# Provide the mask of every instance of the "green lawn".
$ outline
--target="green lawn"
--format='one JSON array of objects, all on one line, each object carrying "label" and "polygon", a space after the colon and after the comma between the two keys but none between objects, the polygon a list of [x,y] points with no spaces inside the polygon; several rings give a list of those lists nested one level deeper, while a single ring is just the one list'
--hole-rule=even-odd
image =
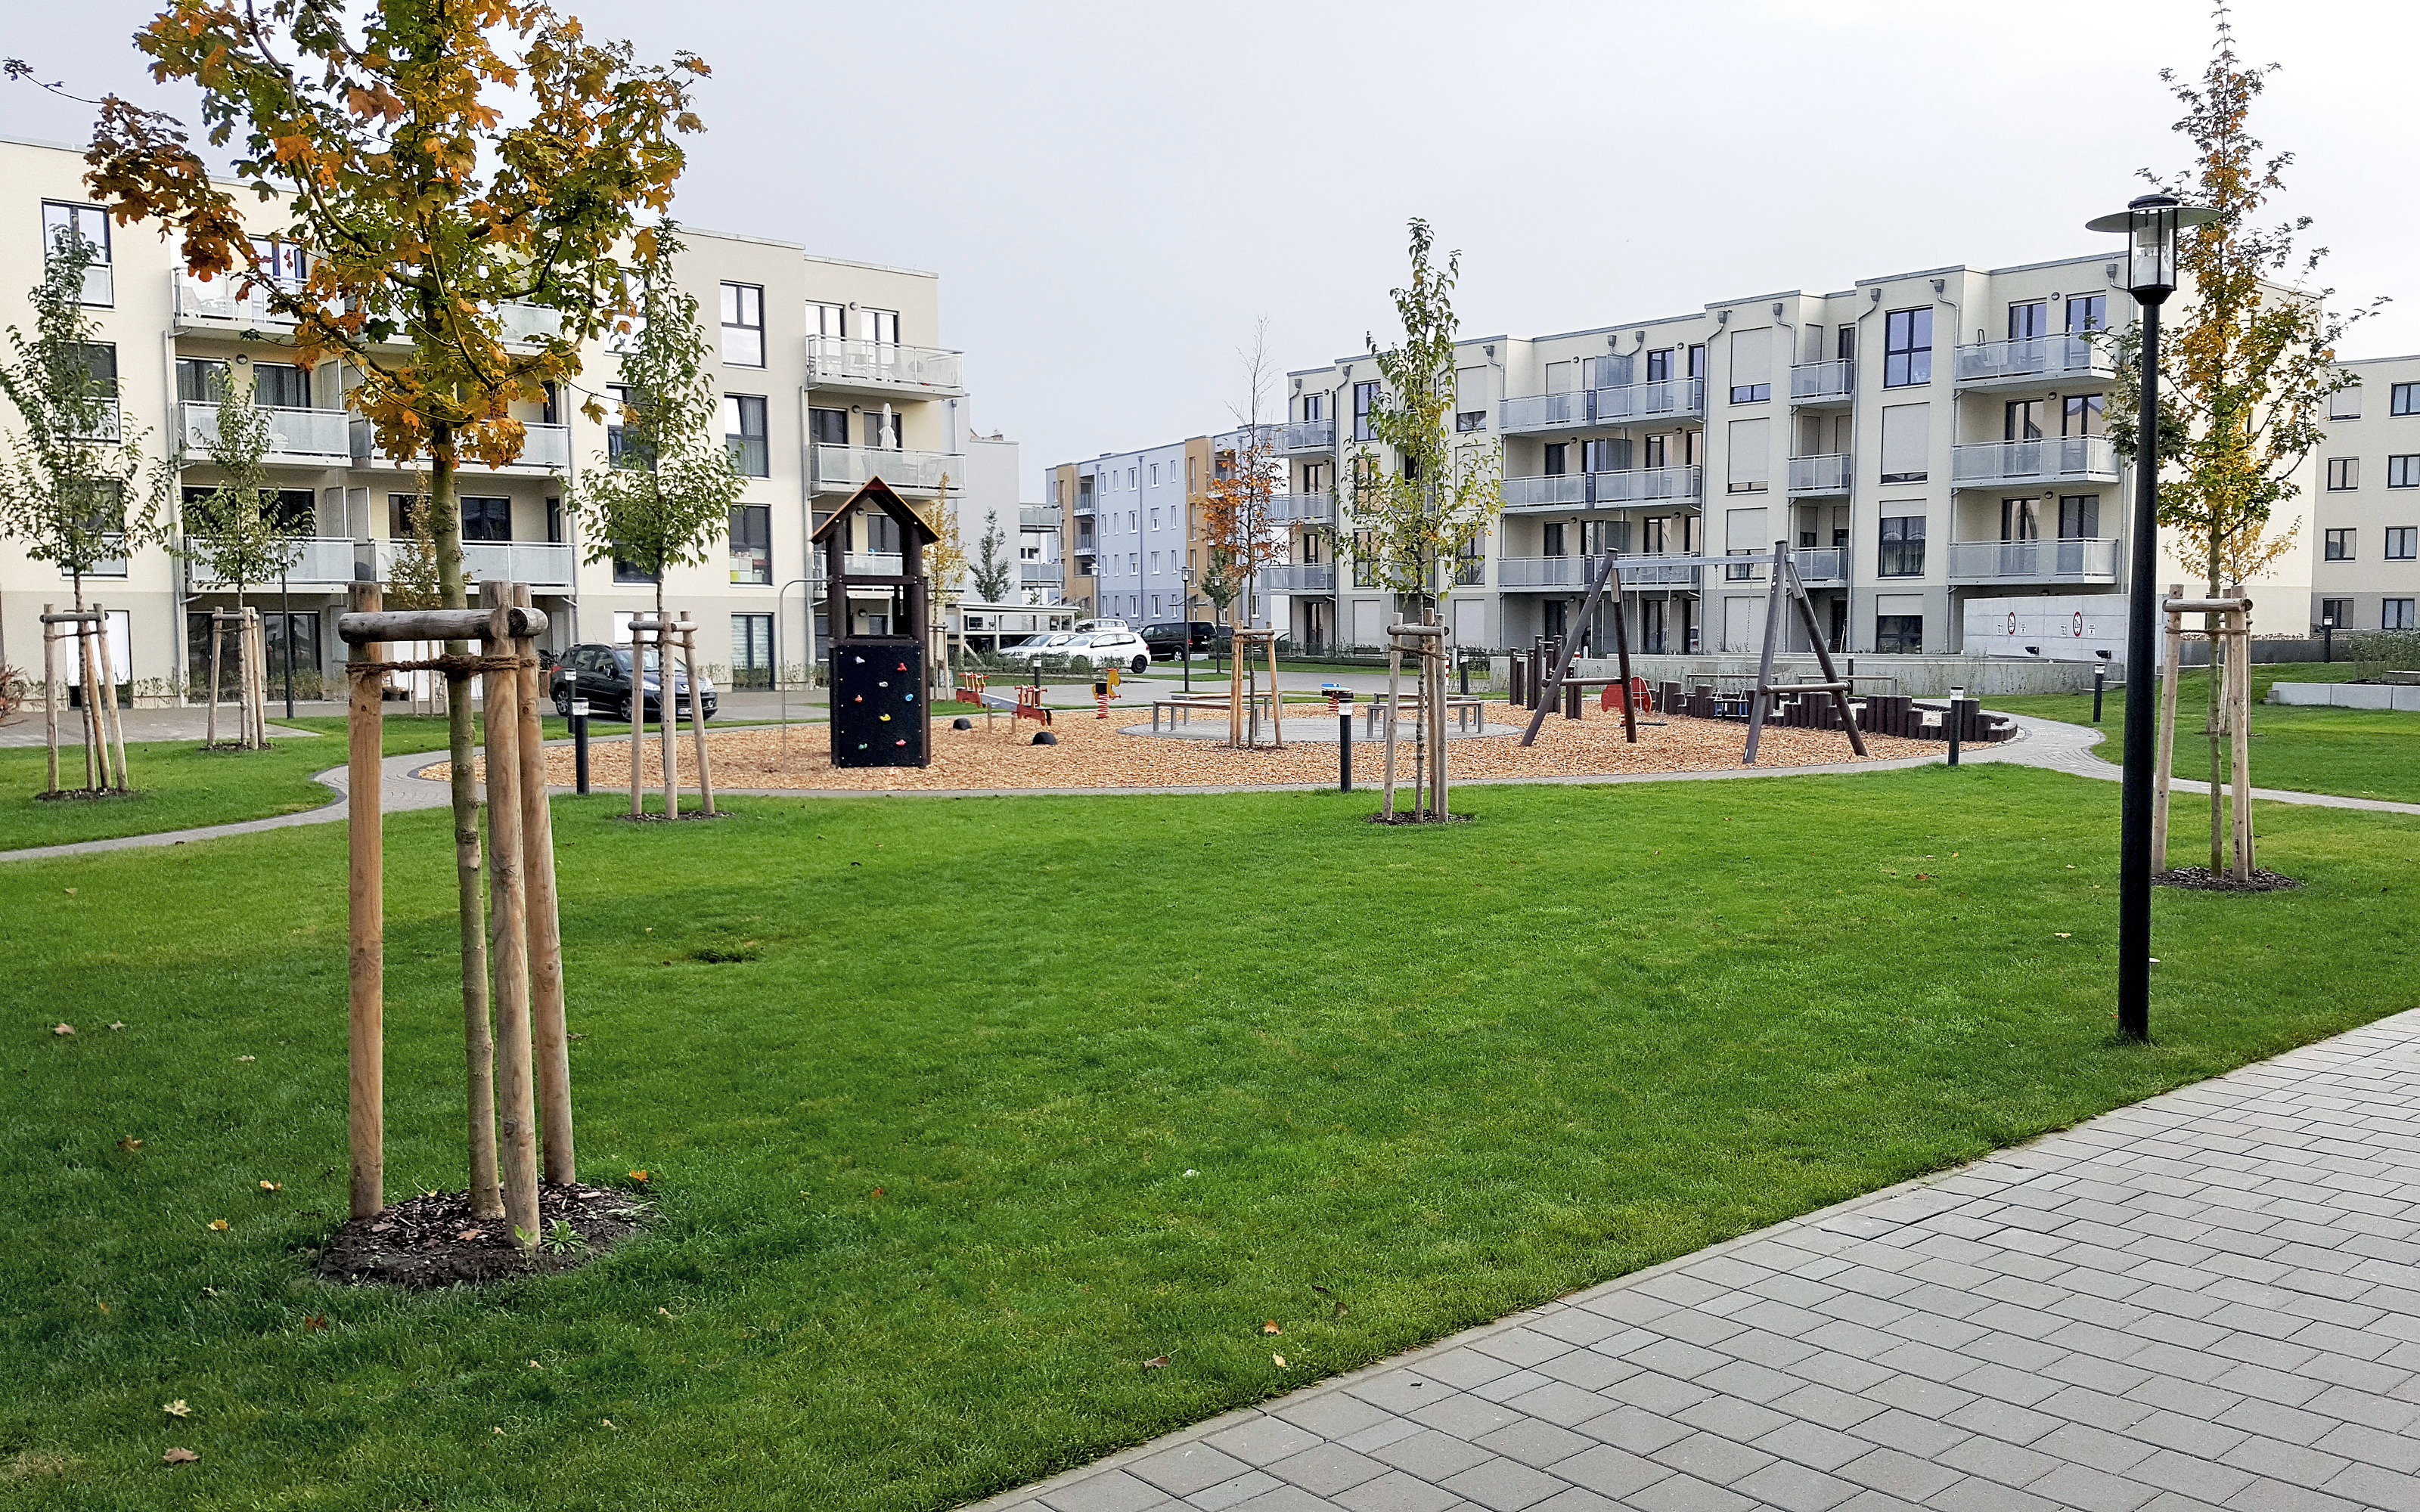
[{"label": "green lawn", "polygon": [[[2117,787],[1988,764],[1837,778],[1474,791],[1478,823],[1428,833],[1364,825],[1366,795],[902,801],[737,799],[724,825],[628,827],[606,797],[558,808],[582,1174],[605,1181],[649,1169],[658,1228],[582,1272],[473,1295],[396,1296],[305,1283],[299,1253],[332,1230],[345,1199],[343,832],[332,825],[148,852],[0,867],[0,949],[11,964],[0,1099],[0,1508],[944,1508],[1504,1313],[2414,1005],[2413,818],[2325,810],[2264,809],[2264,859],[2310,885],[2260,897],[2160,895],[2152,1047],[2111,1040]],[[388,825],[388,1165],[393,1193],[460,1185],[458,1008],[444,816],[415,812]],[[757,959],[707,965],[700,953],[752,941]],[[163,1469],[167,1445],[199,1450],[199,1465]]]},{"label": "green lawn", "polygon": [[[2252,677],[2251,776],[2256,786],[2420,803],[2420,714],[2261,703],[2273,681],[2337,682],[2348,680],[2353,668],[2340,664],[2256,665]],[[2207,671],[2183,673],[2179,686],[2177,772],[2182,778],[2203,780],[2208,775],[2207,741],[2201,733],[2210,678]],[[1992,709],[2089,724],[2092,696],[2087,692],[1988,699]],[[2122,759],[2124,689],[2106,694],[2102,727],[2108,734],[2094,753],[2112,764]]]}]

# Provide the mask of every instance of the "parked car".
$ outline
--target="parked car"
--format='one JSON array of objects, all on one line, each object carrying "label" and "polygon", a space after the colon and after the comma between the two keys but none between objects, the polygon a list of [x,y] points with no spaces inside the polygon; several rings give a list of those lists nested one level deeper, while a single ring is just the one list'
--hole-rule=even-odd
[{"label": "parked car", "polygon": [[1127,622],[1120,618],[1104,617],[1078,620],[1072,627],[1076,633],[1088,633],[1102,630],[1132,628]]},{"label": "parked car", "polygon": [[1086,644],[1090,637],[1071,631],[1058,631],[1033,635],[1015,643],[1001,648],[997,654],[1001,657],[1029,660],[1045,656],[1070,656],[1089,653]]},{"label": "parked car", "polygon": [[1167,622],[1147,625],[1140,633],[1155,659],[1176,659],[1188,642],[1193,655],[1209,656],[1227,648],[1232,642],[1232,627],[1206,621]]},{"label": "parked car", "polygon": [[1070,652],[1089,656],[1095,668],[1123,664],[1129,671],[1140,673],[1147,670],[1152,662],[1151,649],[1140,635],[1128,628],[1099,630],[1084,638],[1087,643],[1080,651],[1071,647]]},{"label": "parked car", "polygon": [[[599,715],[627,722],[630,714],[631,686],[631,652],[628,647],[591,643],[576,645],[564,654],[551,681],[551,696],[558,714],[568,717],[574,698],[587,700]],[[659,681],[655,653],[651,648],[642,681],[644,712],[651,719],[661,717]],[[674,669],[674,714],[685,718],[689,711],[689,680],[685,671]],[[718,694],[710,679],[701,676],[699,683],[699,711],[706,719],[714,717],[718,707]]]}]

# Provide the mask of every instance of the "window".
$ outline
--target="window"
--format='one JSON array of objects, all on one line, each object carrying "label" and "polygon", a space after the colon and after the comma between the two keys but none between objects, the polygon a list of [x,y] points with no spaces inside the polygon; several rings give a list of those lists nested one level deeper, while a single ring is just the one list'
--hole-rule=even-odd
[{"label": "window", "polygon": [[723,282],[721,286],[721,361],[732,365],[761,367],[766,365],[762,286]]},{"label": "window", "polygon": [[2106,294],[2070,297],[2066,301],[2066,329],[2069,333],[2077,334],[2106,329]]},{"label": "window", "polygon": [[2410,630],[2415,628],[2415,599],[2409,597],[2382,599],[2381,604],[2381,628],[2390,630]]},{"label": "window", "polygon": [[1884,485],[1919,483],[1929,479],[1929,404],[1885,407],[1882,417],[1882,456],[1880,480]]},{"label": "window", "polygon": [[2004,541],[2027,541],[2040,539],[2040,500],[2033,498],[2009,498],[2002,501],[2000,539]]},{"label": "window", "polygon": [[2420,560],[2420,527],[2389,527],[2384,530],[2382,558],[2389,561],[2406,561]]},{"label": "window", "polygon": [[2388,457],[2386,486],[2390,488],[2420,487],[2420,454],[2408,454]]},{"label": "window", "polygon": [[1306,393],[1300,398],[1301,418],[1304,423],[1316,423],[1325,420],[1325,402],[1326,394],[1318,393]]},{"label": "window", "polygon": [[769,505],[737,505],[729,511],[730,554],[729,575],[731,583],[769,585],[772,581]]},{"label": "window", "polygon": [[2043,400],[2030,400],[2008,401],[2004,407],[2004,440],[2011,442],[2040,440],[2042,437],[2041,422]]},{"label": "window", "polygon": [[[626,439],[625,424],[609,423],[607,429],[607,451],[610,464],[616,469],[639,469],[647,465],[634,438]],[[608,384],[606,390],[613,419],[622,419],[633,400],[633,391],[628,385]]]},{"label": "window", "polygon": [[732,643],[731,683],[734,687],[764,689],[772,687],[774,668],[772,638],[774,616],[768,613],[742,613],[731,615]]},{"label": "window", "polygon": [[1669,347],[1646,352],[1645,382],[1662,382],[1670,380],[1672,351]]},{"label": "window", "polygon": [[2046,334],[2047,312],[2046,301],[2013,302],[2008,307],[2008,339],[2013,342],[2037,339]]},{"label": "window", "polygon": [[1584,470],[1590,472],[1626,471],[1631,466],[1632,445],[1627,439],[1592,440],[1582,443]]},{"label": "window", "polygon": [[459,500],[463,541],[509,542],[513,539],[511,525],[511,501],[508,498],[465,497]]},{"label": "window", "polygon": [[1548,442],[1544,445],[1544,474],[1549,476],[1561,476],[1567,472],[1568,442]]},{"label": "window", "polygon": [[1542,528],[1542,557],[1558,558],[1566,555],[1565,526],[1560,522],[1545,522]]},{"label": "window", "polygon": [[721,408],[725,439],[735,469],[745,476],[769,477],[769,466],[766,398],[757,395],[727,394],[722,397]]},{"label": "window", "polygon": [[2100,436],[2104,434],[2105,396],[2101,394],[2069,395],[2062,400],[2061,437]]},{"label": "window", "polygon": [[219,403],[223,401],[228,365],[224,360],[212,359],[178,358],[176,364],[176,376],[178,400],[189,403]]},{"label": "window", "polygon": [[1855,357],[1856,329],[1854,324],[1843,324],[1837,331],[1836,356],[1838,361],[1852,361]]},{"label": "window", "polygon": [[2334,420],[2358,420],[2362,413],[2362,392],[2360,384],[2352,384],[2335,392],[2330,397],[2329,419]]},{"label": "window", "polygon": [[1771,474],[1770,420],[1731,421],[1729,429],[1726,465],[1728,491],[1734,494],[1768,491]]},{"label": "window", "polygon": [[2059,538],[2064,539],[2099,539],[2098,519],[2098,496],[2063,496],[2059,502]]},{"label": "window", "polygon": [[1125,477],[1125,486],[1128,490],[1136,490],[1139,486],[1138,479],[1139,471],[1138,468],[1131,466],[1126,469]]},{"label": "window", "polygon": [[1668,450],[1669,438],[1663,434],[1655,434],[1645,438],[1643,467],[1649,469],[1662,469],[1668,465]]},{"label": "window", "polygon": [[1455,585],[1475,587],[1483,585],[1485,563],[1485,538],[1483,533],[1475,535],[1461,544],[1457,550]]},{"label": "window", "polygon": [[2408,416],[2420,413],[2420,383],[2397,383],[2391,386],[2390,400],[2390,415],[2395,416]]},{"label": "window", "polygon": [[1886,316],[1884,387],[1904,387],[1930,383],[1933,310],[1930,306],[1889,312]]},{"label": "window", "polygon": [[292,364],[264,362],[254,363],[256,403],[263,408],[281,409],[307,409],[311,407],[310,375],[307,370]]},{"label": "window", "polygon": [[847,445],[849,433],[848,412],[845,409],[829,408],[811,408],[809,411],[810,440],[818,444]]},{"label": "window", "polygon": [[2355,489],[2359,486],[2359,457],[2338,457],[2327,459],[2326,468],[2326,487],[2332,491],[2344,491]]},{"label": "window", "polygon": [[1923,615],[1879,614],[1876,621],[1875,653],[1919,655],[1923,648]]},{"label": "window", "polygon": [[900,341],[900,314],[895,311],[861,307],[857,313],[858,335],[861,339],[882,344],[897,345]]},{"label": "window", "polygon": [[41,206],[43,242],[46,257],[78,238],[88,246],[91,259],[85,270],[81,303],[105,307],[115,302],[109,219],[106,211],[97,207],[44,201]]},{"label": "window", "polygon": [[1923,516],[1884,517],[1880,521],[1880,550],[1876,575],[1884,577],[1903,577],[1921,576],[1924,571],[1926,519]]},{"label": "window", "polygon": [[1770,399],[1771,347],[1772,329],[1768,327],[1732,332],[1730,345],[1730,403],[1737,404],[1762,402]]},{"label": "window", "polygon": [[845,335],[845,308],[838,303],[808,301],[805,307],[805,329],[809,335],[838,339]]},{"label": "window", "polygon": [[118,381],[116,346],[112,343],[81,344],[77,350],[86,380],[86,395],[100,407],[92,417],[96,426],[91,435],[78,440],[114,440],[117,439],[117,408]]},{"label": "window", "polygon": [[559,498],[547,498],[544,502],[546,543],[558,545],[565,544],[565,523],[562,504]]},{"label": "window", "polygon": [[2355,560],[2356,531],[2350,528],[2326,530],[2323,548],[2323,560],[2331,562],[2348,562]]},{"label": "window", "polygon": [[2321,625],[2331,627],[2351,627],[2353,615],[2353,600],[2347,598],[2322,599],[2320,607]]},{"label": "window", "polygon": [[1374,431],[1372,424],[1372,414],[1377,404],[1380,386],[1377,381],[1363,381],[1353,384],[1353,440],[1362,441],[1374,439]]},{"label": "window", "polygon": [[1161,553],[1156,550],[1149,552],[1149,571],[1151,575],[1156,576],[1161,572]]},{"label": "window", "polygon": [[1149,511],[1149,529],[1156,532],[1160,529],[1160,510],[1155,507]]},{"label": "window", "polygon": [[[895,411],[887,416],[877,411],[871,411],[861,415],[860,423],[863,445],[876,449],[901,450],[904,445],[904,414]],[[887,417],[889,423],[887,431],[884,423]]]},{"label": "window", "polygon": [[1691,378],[1702,378],[1705,375],[1705,360],[1706,347],[1702,344],[1693,344],[1686,348],[1686,376]]},{"label": "window", "polygon": [[1353,585],[1357,588],[1373,588],[1377,586],[1374,534],[1368,531],[1356,531],[1353,535]]},{"label": "window", "polygon": [[1484,409],[1456,412],[1455,424],[1457,432],[1472,432],[1485,429],[1489,412]]}]

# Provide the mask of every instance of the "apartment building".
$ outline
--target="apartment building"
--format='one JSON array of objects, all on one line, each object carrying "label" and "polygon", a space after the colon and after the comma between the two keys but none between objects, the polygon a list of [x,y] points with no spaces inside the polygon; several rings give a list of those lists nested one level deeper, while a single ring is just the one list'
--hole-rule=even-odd
[{"label": "apartment building", "polygon": [[[672,569],[662,585],[666,605],[707,626],[701,643],[737,687],[769,687],[778,669],[798,672],[823,643],[832,611],[806,543],[815,522],[875,474],[912,501],[931,502],[966,486],[963,354],[940,347],[938,279],[933,274],[814,255],[779,240],[687,229],[679,272],[713,338],[724,438],[749,482],[731,517],[727,546],[702,565]],[[87,282],[87,300],[116,378],[121,423],[147,431],[147,448],[173,456],[186,495],[218,482],[207,456],[220,380],[247,381],[271,416],[275,442],[266,466],[280,506],[307,532],[278,594],[247,595],[270,609],[272,667],[288,649],[306,687],[342,656],[333,624],[353,581],[388,579],[420,485],[418,459],[381,454],[367,425],[342,405],[350,378],[339,363],[303,370],[265,302],[183,274],[153,227],[113,227],[85,192],[79,149],[0,140],[0,301],[23,327],[52,227],[70,223],[105,252]],[[502,469],[465,462],[458,475],[469,574],[527,582],[551,619],[547,645],[622,639],[631,615],[653,608],[658,584],[586,543],[565,494],[584,469],[607,466],[615,443],[616,358],[597,343],[572,385],[516,412],[529,431],[521,459]],[[231,590],[168,548],[137,549],[86,592],[108,609],[121,674],[149,696],[176,698],[192,687],[208,609],[232,602]],[[40,604],[69,596],[56,570],[0,542],[0,665],[39,663]],[[869,571],[899,550],[885,520],[860,520]],[[878,630],[890,609],[877,589],[842,608],[863,630]],[[536,335],[552,316],[540,309],[504,309],[505,330]],[[582,413],[589,396],[603,401],[602,422]],[[308,248],[279,248],[277,257],[308,258]],[[1014,453],[1005,499],[1015,508]]]},{"label": "apartment building", "polygon": [[[1211,481],[1227,475],[1251,440],[1249,428],[1237,428],[1139,451],[1103,454],[1090,461],[1061,464],[1048,474],[1049,508],[1057,512],[1063,576],[1056,580],[1067,601],[1096,616],[1122,618],[1139,625],[1159,620],[1209,618],[1214,607],[1199,586],[1210,561],[1204,512]],[[1286,569],[1264,570],[1257,603],[1246,606],[1241,591],[1223,617],[1229,623],[1267,624]],[[1280,497],[1271,514],[1286,520],[1295,501]],[[1277,426],[1262,426],[1264,438],[1274,436]]]},{"label": "apartment building", "polygon": [[2309,491],[2319,551],[2312,569],[2311,626],[2346,630],[2420,629],[2420,355],[2345,363],[2358,381],[2333,395],[2325,437],[2313,471],[2318,488]]},{"label": "apartment building", "polygon": [[[1633,647],[1645,651],[1745,653],[1761,646],[1768,586],[1762,565],[1661,560],[1764,551],[1786,540],[1833,649],[1869,653],[1958,652],[1965,610],[1978,600],[2125,593],[2127,472],[2104,434],[2111,352],[2090,335],[2136,318],[2117,263],[2102,255],[1986,270],[1956,266],[1868,279],[1835,294],[1789,291],[1709,304],[1698,312],[1534,337],[1496,336],[1457,343],[1456,435],[1473,454],[1500,441],[1504,512],[1457,571],[1446,612],[1463,644],[1506,647],[1575,630],[1599,648],[1612,644],[1606,613],[1622,613]],[[1327,496],[1362,449],[1378,450],[1369,420],[1382,394],[1376,364],[1366,354],[1288,373],[1286,419],[1277,433],[1299,511],[1290,524],[1289,563],[1269,576],[1285,599],[1277,622],[1306,645],[1375,646],[1393,608]],[[1623,596],[1585,627],[1573,625],[1587,586],[1585,560],[1609,550],[1622,556]],[[2291,556],[2271,577],[2300,591],[2309,580],[2306,561]],[[1794,622],[1783,643],[1807,650]]]}]

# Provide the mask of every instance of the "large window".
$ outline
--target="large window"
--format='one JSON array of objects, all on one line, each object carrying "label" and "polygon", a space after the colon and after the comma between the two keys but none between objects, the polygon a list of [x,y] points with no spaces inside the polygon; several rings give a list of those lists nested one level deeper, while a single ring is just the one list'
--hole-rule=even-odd
[{"label": "large window", "polygon": [[1604,472],[1626,471],[1631,467],[1632,444],[1626,438],[1613,438],[1589,440],[1582,443],[1584,471],[1590,472]]},{"label": "large window", "polygon": [[613,560],[613,582],[625,584],[652,584],[658,580],[658,574],[643,571],[637,565],[616,554]]},{"label": "large window", "polygon": [[1357,588],[1373,588],[1377,586],[1377,569],[1375,533],[1369,531],[1357,531],[1353,533],[1353,585]]},{"label": "large window", "polygon": [[1645,381],[1652,383],[1668,381],[1671,377],[1672,348],[1662,348],[1646,352]]},{"label": "large window", "polygon": [[737,688],[769,688],[773,686],[774,667],[773,628],[774,616],[768,613],[742,613],[731,615],[732,641],[731,686]]},{"label": "large window", "polygon": [[1916,655],[1923,651],[1923,616],[1919,614],[1880,614],[1876,620],[1875,653]]},{"label": "large window", "polygon": [[2001,541],[2030,541],[2040,537],[2040,500],[2035,498],[2003,498],[2001,512]]},{"label": "large window", "polygon": [[2011,303],[2008,308],[2008,338],[2012,341],[2036,339],[2047,334],[2047,301],[2038,300]]},{"label": "large window", "polygon": [[307,370],[293,364],[262,362],[254,364],[256,403],[263,408],[281,409],[307,409],[311,407],[310,376]]},{"label": "large window", "polygon": [[463,541],[510,542],[513,538],[511,520],[511,501],[509,498],[464,496],[459,501]]},{"label": "large window", "polygon": [[2326,530],[2323,546],[2323,559],[2330,562],[2348,562],[2355,560],[2357,532],[2350,527]]},{"label": "large window", "polygon": [[2063,437],[2100,436],[2105,433],[2105,395],[2096,394],[2068,395],[2062,401],[2061,433]]},{"label": "large window", "polygon": [[845,313],[844,304],[808,301],[805,309],[806,330],[808,334],[840,339],[845,335]]},{"label": "large window", "polygon": [[176,377],[178,398],[182,402],[217,404],[224,401],[229,365],[225,360],[179,357],[176,361]]},{"label": "large window", "polygon": [[2099,499],[2097,495],[2063,496],[2059,501],[2059,538],[2064,539],[2095,539],[2099,537],[2098,517]]},{"label": "large window", "polygon": [[722,397],[721,408],[725,439],[735,469],[745,476],[769,477],[769,459],[767,427],[767,400],[761,396],[728,393]]},{"label": "large window", "polygon": [[2043,401],[2037,399],[2006,402],[2004,409],[2004,440],[2011,442],[2040,440],[2043,435],[2041,426]]},{"label": "large window", "polygon": [[2381,628],[2390,630],[2410,630],[2420,626],[2420,621],[2415,621],[2415,599],[2409,597],[2382,599],[2381,605]]},{"label": "large window", "polygon": [[628,385],[607,384],[606,392],[610,406],[607,431],[607,449],[609,464],[617,469],[637,469],[645,465],[645,459],[639,455],[641,449],[628,440],[625,425],[618,423],[633,397],[633,390]]},{"label": "large window", "polygon": [[1464,543],[1458,548],[1455,582],[1457,586],[1476,587],[1483,585],[1485,566],[1485,536],[1482,532]]},{"label": "large window", "polygon": [[[316,611],[281,612],[271,609],[261,611],[264,654],[269,686],[273,697],[284,687],[289,656],[296,698],[316,700],[323,696],[319,614]],[[211,661],[211,613],[205,611],[187,614],[187,658],[189,697],[208,697]],[[241,675],[234,637],[229,637],[221,650],[219,663],[220,698],[231,701],[238,695]]]},{"label": "large window", "polygon": [[1736,404],[1764,402],[1771,398],[1770,376],[1772,327],[1733,332],[1731,335],[1730,402]]},{"label": "large window", "polygon": [[1372,417],[1378,401],[1380,384],[1375,381],[1360,381],[1353,384],[1353,440],[1364,441],[1375,439]]},{"label": "large window", "polygon": [[2355,489],[2359,486],[2359,457],[2337,457],[2326,459],[2326,487],[2332,491],[2344,491]]},{"label": "large window", "polygon": [[1881,521],[1877,575],[1883,577],[1920,577],[1925,569],[1926,517],[1920,516],[1884,517]]},{"label": "large window", "polygon": [[900,314],[895,311],[861,307],[857,313],[858,334],[861,338],[877,343],[896,345],[900,342]]},{"label": "large window", "polygon": [[2406,382],[2392,385],[2390,398],[2390,414],[2396,416],[2408,416],[2420,413],[2420,383]]},{"label": "large window", "polygon": [[2420,487],[2420,454],[2407,454],[2388,457],[2386,486],[2390,488]]},{"label": "large window", "polygon": [[2351,627],[2353,621],[2353,600],[2347,598],[2328,598],[2321,601],[2320,607],[2321,625],[2331,627]]},{"label": "large window", "polygon": [[2389,527],[2383,531],[2382,558],[2389,561],[2406,561],[2420,560],[2420,527]]},{"label": "large window", "polygon": [[1912,404],[1885,407],[1882,416],[1882,455],[1880,480],[1885,485],[1922,483],[1929,479],[1929,404]]},{"label": "large window", "polygon": [[1930,306],[1889,312],[1886,316],[1884,387],[1904,387],[1930,383],[1933,310]]},{"label": "large window", "polygon": [[730,554],[730,582],[737,584],[769,585],[772,581],[769,505],[735,505],[729,513]]},{"label": "large window", "polygon": [[2358,420],[2362,414],[2362,390],[2360,384],[2352,384],[2336,391],[2330,396],[2329,419],[2334,420]]},{"label": "large window", "polygon": [[43,248],[47,256],[78,237],[89,247],[91,261],[86,268],[80,303],[107,307],[115,302],[109,216],[98,207],[44,201],[41,206]]},{"label": "large window", "polygon": [[2102,294],[2069,297],[2066,301],[2066,329],[2069,333],[2084,333],[2106,329],[2106,296]]},{"label": "large window", "polygon": [[849,415],[847,409],[835,408],[811,408],[809,411],[810,440],[818,444],[847,445],[849,438]]},{"label": "large window", "polygon": [[765,328],[762,286],[723,282],[721,285],[721,359],[727,364],[756,367],[766,366]]}]

